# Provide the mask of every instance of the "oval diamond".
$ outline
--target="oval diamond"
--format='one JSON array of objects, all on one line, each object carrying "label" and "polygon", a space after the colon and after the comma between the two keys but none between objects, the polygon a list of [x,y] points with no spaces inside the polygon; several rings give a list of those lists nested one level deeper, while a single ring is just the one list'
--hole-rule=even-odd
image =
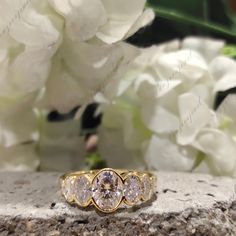
[{"label": "oval diamond", "polygon": [[129,175],[125,180],[124,185],[124,195],[127,202],[127,203],[132,205],[136,203],[140,200],[142,193],[142,189],[141,182],[139,178],[139,177],[133,175]]},{"label": "oval diamond", "polygon": [[81,206],[85,206],[89,205],[91,197],[92,197],[91,186],[91,184],[89,180],[86,176],[78,176],[75,181],[74,184],[74,189],[75,187],[74,193],[76,202]]},{"label": "oval diamond", "polygon": [[93,187],[93,197],[94,201],[97,206],[101,211],[108,212],[112,211],[116,209],[120,203],[122,199],[123,187],[122,179],[120,178],[118,174],[111,170],[102,170],[94,179],[92,183]]},{"label": "oval diamond", "polygon": [[142,179],[143,187],[143,199],[146,200],[150,199],[152,191],[152,187],[150,179],[148,175],[144,175]]},{"label": "oval diamond", "polygon": [[73,200],[74,188],[73,183],[74,185],[74,178],[71,176],[69,176],[63,181],[62,186],[62,193],[66,199],[67,201],[71,201]]}]

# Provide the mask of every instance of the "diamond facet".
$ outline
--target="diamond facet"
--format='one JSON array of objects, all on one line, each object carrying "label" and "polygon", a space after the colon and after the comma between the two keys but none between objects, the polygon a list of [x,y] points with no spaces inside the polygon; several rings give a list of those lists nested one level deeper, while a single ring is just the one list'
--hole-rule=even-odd
[{"label": "diamond facet", "polygon": [[67,201],[71,201],[73,200],[74,188],[73,186],[74,182],[74,178],[70,176],[69,176],[63,181],[62,188],[62,193],[65,197]]},{"label": "diamond facet", "polygon": [[90,198],[91,200],[92,195],[91,188],[91,184],[89,180],[86,176],[82,176],[82,175],[77,177],[74,183],[74,189],[75,187],[74,193],[76,202],[81,206],[87,206],[89,203]]},{"label": "diamond facet", "polygon": [[95,203],[98,207],[101,210],[105,212],[109,212],[114,210],[120,203],[122,199],[123,188],[123,184],[121,178],[112,170],[102,170],[94,179],[92,184],[93,186],[93,198]]},{"label": "diamond facet", "polygon": [[134,175],[130,175],[125,179],[124,186],[124,195],[126,200],[128,204],[132,204],[131,205],[136,203],[140,200],[142,193],[142,187],[140,179],[136,176]]},{"label": "diamond facet", "polygon": [[148,175],[144,175],[142,179],[143,187],[143,199],[146,200],[150,199],[152,191],[152,187],[150,177],[149,179]]}]

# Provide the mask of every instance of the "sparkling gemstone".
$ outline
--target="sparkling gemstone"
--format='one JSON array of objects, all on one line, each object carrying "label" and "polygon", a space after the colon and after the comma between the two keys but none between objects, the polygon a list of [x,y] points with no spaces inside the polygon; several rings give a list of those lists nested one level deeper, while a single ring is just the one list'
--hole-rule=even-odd
[{"label": "sparkling gemstone", "polygon": [[120,203],[122,199],[123,188],[123,184],[121,179],[114,171],[110,170],[103,170],[94,178],[93,183],[93,198],[95,203],[100,210],[107,212],[109,212],[115,209]]},{"label": "sparkling gemstone", "polygon": [[74,181],[73,177],[69,176],[63,181],[62,186],[62,194],[65,196],[66,200],[71,201],[73,200],[74,188],[73,183],[74,185]]},{"label": "sparkling gemstone", "polygon": [[83,206],[87,206],[92,196],[91,188],[91,184],[89,180],[86,176],[78,176],[75,181],[74,184],[74,191],[75,199],[79,205]]},{"label": "sparkling gemstone", "polygon": [[143,187],[143,199],[146,200],[150,199],[152,191],[152,188],[151,181],[148,175],[144,175],[142,179]]},{"label": "sparkling gemstone", "polygon": [[140,179],[137,176],[131,175],[125,179],[124,186],[124,194],[125,198],[129,204],[133,204],[137,203],[140,199],[142,194],[142,187]]}]

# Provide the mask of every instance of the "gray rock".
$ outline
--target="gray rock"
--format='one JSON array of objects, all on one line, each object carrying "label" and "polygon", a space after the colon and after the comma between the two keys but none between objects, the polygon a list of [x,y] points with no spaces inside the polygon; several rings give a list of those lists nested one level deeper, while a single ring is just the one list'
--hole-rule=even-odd
[{"label": "gray rock", "polygon": [[115,213],[111,214],[103,214],[96,211],[92,208],[84,210],[67,204],[61,196],[59,188],[58,177],[61,175],[57,173],[6,173],[2,172],[0,175],[0,235],[44,235],[48,236],[69,235],[130,235],[134,236],[139,235],[175,235],[186,236],[192,235],[221,236],[236,235],[236,180],[224,177],[214,177],[206,175],[197,174],[175,173],[157,173],[158,180],[157,191],[157,197],[150,202],[133,208],[119,210]]}]

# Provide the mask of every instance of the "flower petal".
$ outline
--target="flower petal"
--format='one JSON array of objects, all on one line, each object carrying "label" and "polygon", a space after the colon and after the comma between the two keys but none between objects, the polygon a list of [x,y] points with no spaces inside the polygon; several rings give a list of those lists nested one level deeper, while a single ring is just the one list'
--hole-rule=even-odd
[{"label": "flower petal", "polygon": [[177,139],[179,144],[184,145],[191,143],[201,129],[212,122],[215,115],[201,99],[201,98],[189,93],[185,94],[181,95],[180,94],[178,104],[179,102],[179,109],[181,122],[180,125],[177,135]]},{"label": "flower petal", "polygon": [[33,109],[33,105],[38,95],[38,93],[36,92],[34,93],[30,93],[20,97],[17,96],[5,97],[0,98],[0,119],[7,119],[7,118],[23,111],[28,111]]},{"label": "flower petal", "polygon": [[9,81],[8,74],[9,64],[9,60],[10,60],[8,56],[7,50],[0,50],[0,88],[1,86],[0,92],[0,96],[9,96],[9,94],[13,94],[13,90],[11,85],[11,81]]},{"label": "flower petal", "polygon": [[[104,42],[110,44],[117,42],[123,39],[133,33],[141,27],[150,20],[152,19],[153,15],[151,15],[150,11],[146,12],[144,16],[142,16],[146,0],[131,0],[127,1],[123,0],[101,0],[107,13],[108,21],[104,26],[100,27],[99,31],[97,32],[96,36]],[[131,28],[134,26],[134,29]]]},{"label": "flower petal", "polygon": [[197,51],[199,53],[209,62],[219,55],[221,51],[225,44],[226,43],[222,40],[215,40],[206,38],[196,37],[188,37],[184,39],[182,43],[182,48],[185,49],[189,49]]},{"label": "flower petal", "polygon": [[177,86],[183,82],[180,80],[161,80],[163,79],[158,80],[152,75],[147,73],[143,73],[139,75],[138,75],[135,81],[135,89],[137,92],[137,94],[143,98],[157,98],[161,97],[165,95],[175,88]]},{"label": "flower petal", "polygon": [[66,29],[67,33],[71,39],[76,40],[85,41],[94,37],[99,27],[105,24],[107,19],[106,13],[103,5],[100,0],[64,0],[63,2],[60,0],[50,0],[53,7],[61,14],[65,17],[66,23]]},{"label": "flower petal", "polygon": [[[215,83],[214,90],[212,90],[216,93],[220,91],[225,91],[232,88],[236,87],[236,78],[235,73],[229,73],[225,75],[220,79],[220,80]],[[236,70],[235,71],[236,73]]]},{"label": "flower petal", "polygon": [[63,57],[66,64],[73,74],[80,79],[81,84],[86,86],[92,90],[96,90],[107,77],[111,77],[112,74],[116,69],[122,59],[124,55],[121,49],[120,45],[103,46],[99,45],[94,45],[85,43],[81,43],[73,42],[67,39],[63,53]]},{"label": "flower petal", "polygon": [[227,116],[236,122],[236,95],[234,94],[229,94],[222,102],[217,110],[217,112],[225,116]]},{"label": "flower petal", "polygon": [[51,54],[49,50],[33,50],[27,49],[19,55],[12,64],[10,68],[9,80],[11,82],[16,94],[24,94],[32,92],[41,89],[44,85],[49,75],[50,70],[51,66]]},{"label": "flower petal", "polygon": [[217,174],[224,175],[231,175],[235,172],[236,164],[236,144],[231,137],[230,137],[225,133],[222,131],[214,129],[202,129],[196,138],[195,143],[194,141],[194,146],[203,152],[207,154],[207,158],[209,158],[210,164],[210,166],[214,168]]},{"label": "flower petal", "polygon": [[148,144],[146,149],[144,153],[144,157],[146,162],[150,169],[154,169],[166,171],[190,171],[194,163],[194,159],[195,155],[191,156],[189,151],[186,149],[182,148],[182,149],[177,145],[173,143],[168,139],[162,138],[160,138],[155,135],[153,135],[153,136]]},{"label": "flower petal", "polygon": [[186,50],[180,50],[180,51],[163,54],[159,56],[157,63],[159,70],[159,74],[161,74],[161,77],[165,79],[171,80],[176,79],[174,80],[183,79],[187,79],[190,81],[196,81],[203,77],[208,71],[208,69],[207,65],[205,61],[201,56],[201,55],[194,51],[189,49],[190,50],[184,49]]},{"label": "flower petal", "polygon": [[159,133],[168,133],[173,132],[177,130],[179,126],[179,120],[177,116],[167,110],[163,107],[160,106],[157,102],[153,101],[154,102],[149,101],[149,103],[144,105],[143,106],[141,112],[143,121],[148,128],[154,132]]},{"label": "flower petal", "polygon": [[224,131],[229,133],[236,140],[236,99],[236,95],[234,94],[229,94],[222,102],[218,108],[217,110],[217,114],[221,121],[220,126]]},{"label": "flower petal", "polygon": [[[59,18],[55,16],[51,16],[51,20],[47,15],[43,15],[38,12],[29,2],[27,5],[25,0],[20,0],[15,3],[7,1],[9,5],[6,8],[6,10],[13,9],[13,14],[9,14],[10,18],[8,18],[7,22],[8,26],[10,21],[11,23],[9,27],[10,32],[9,33],[15,40],[28,46],[37,47],[50,47],[56,44],[60,41],[60,34],[58,30],[54,24],[54,22],[60,22]],[[62,27],[62,23],[57,25],[61,25]],[[20,17],[17,15],[19,13]]]},{"label": "flower petal", "polygon": [[161,54],[176,51],[178,50],[180,45],[180,41],[178,40],[171,40],[171,41],[157,45],[153,45],[153,46],[141,49],[141,52],[139,56],[138,55],[134,62],[134,63],[137,67],[137,69],[144,69],[157,66],[156,63],[158,62],[158,58],[159,58]]},{"label": "flower petal", "polygon": [[28,145],[23,145],[13,146],[9,148],[5,148],[0,146],[0,170],[5,171],[34,171],[38,168],[39,164],[39,158],[37,154],[36,153],[36,148],[35,144],[26,144]]},{"label": "flower petal", "polygon": [[210,63],[209,68],[210,71],[212,76],[215,80],[216,81],[220,80],[222,77],[229,73],[229,74],[236,73],[236,64],[235,60],[232,59],[224,56],[218,56]]},{"label": "flower petal", "polygon": [[82,105],[85,101],[86,97],[89,98],[89,95],[87,89],[83,88],[77,79],[77,78],[72,75],[67,69],[62,61],[63,61],[59,55],[55,60],[51,73],[46,84],[46,88],[44,93],[41,99],[37,103],[37,107],[41,108],[45,108],[49,110],[56,110],[61,113],[65,113],[69,112],[77,106]]},{"label": "flower petal", "polygon": [[143,27],[148,25],[155,17],[155,14],[152,9],[146,9],[143,13],[137,20],[131,28],[127,33],[124,39],[129,37],[136,33],[139,29]]},{"label": "flower petal", "polygon": [[27,110],[29,111],[22,111],[21,113],[17,113],[17,115],[11,116],[6,119],[0,120],[0,139],[1,145],[7,147],[18,144],[26,142],[30,142],[38,140],[39,135],[37,129],[37,120],[35,115],[33,111],[31,110]]}]

